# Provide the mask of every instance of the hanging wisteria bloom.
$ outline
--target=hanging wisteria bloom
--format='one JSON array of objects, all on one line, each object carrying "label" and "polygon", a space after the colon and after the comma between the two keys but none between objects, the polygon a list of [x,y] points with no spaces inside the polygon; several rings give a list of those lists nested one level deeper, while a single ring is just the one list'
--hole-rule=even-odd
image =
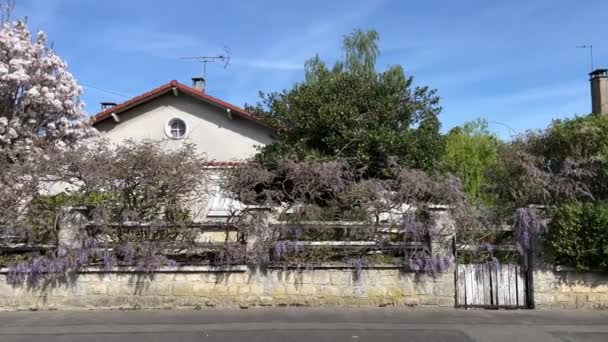
[{"label": "hanging wisteria bloom", "polygon": [[545,223],[541,214],[535,208],[518,208],[515,213],[515,230],[518,248],[523,252],[529,250],[531,241],[531,239],[541,233],[545,227]]}]

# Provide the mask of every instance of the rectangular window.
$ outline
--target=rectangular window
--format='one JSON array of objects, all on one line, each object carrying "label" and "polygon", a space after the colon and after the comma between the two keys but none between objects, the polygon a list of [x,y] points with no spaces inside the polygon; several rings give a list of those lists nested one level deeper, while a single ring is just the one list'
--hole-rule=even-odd
[{"label": "rectangular window", "polygon": [[220,187],[219,180],[219,176],[211,176],[211,195],[210,193],[211,199],[207,216],[210,217],[226,217],[237,211],[241,208],[241,204],[237,201],[227,197]]}]

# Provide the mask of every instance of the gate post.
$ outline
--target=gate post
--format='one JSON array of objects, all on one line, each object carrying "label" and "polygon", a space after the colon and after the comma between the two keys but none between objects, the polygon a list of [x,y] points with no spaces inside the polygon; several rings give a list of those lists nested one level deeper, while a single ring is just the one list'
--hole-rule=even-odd
[{"label": "gate post", "polygon": [[85,237],[85,233],[83,229],[88,221],[86,214],[87,207],[66,207],[62,209],[61,217],[58,223],[58,230],[57,235],[58,241],[58,255],[66,255],[69,250],[80,248]]},{"label": "gate post", "polygon": [[454,240],[456,233],[456,229],[454,221],[450,213],[449,206],[441,205],[429,206],[430,224],[429,228],[431,251],[432,256],[454,256]]},{"label": "gate post", "polygon": [[[428,208],[429,218],[430,253],[433,258],[446,258],[442,262],[446,260],[455,260],[455,240],[456,228],[455,223],[451,215],[449,206],[439,205],[435,205]],[[456,264],[452,263],[449,268],[443,273],[436,275],[436,286],[440,286],[445,293],[451,293],[455,294],[450,299],[455,307],[458,304],[457,299],[457,291],[456,276],[457,268],[453,266]]]}]

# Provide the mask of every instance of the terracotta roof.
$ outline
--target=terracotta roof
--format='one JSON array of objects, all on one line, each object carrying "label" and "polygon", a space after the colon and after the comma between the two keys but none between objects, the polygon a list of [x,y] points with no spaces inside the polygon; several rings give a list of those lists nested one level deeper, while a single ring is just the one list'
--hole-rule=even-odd
[{"label": "terracotta roof", "polygon": [[172,81],[159,87],[110,108],[104,110],[98,113],[93,116],[93,125],[110,118],[112,113],[119,114],[134,107],[147,102],[160,96],[170,91],[175,87],[179,91],[212,104],[231,110],[232,113],[242,117],[259,123],[263,125],[267,125],[262,117],[249,112],[241,108],[226,102],[204,93],[201,91],[180,83],[173,79]]}]

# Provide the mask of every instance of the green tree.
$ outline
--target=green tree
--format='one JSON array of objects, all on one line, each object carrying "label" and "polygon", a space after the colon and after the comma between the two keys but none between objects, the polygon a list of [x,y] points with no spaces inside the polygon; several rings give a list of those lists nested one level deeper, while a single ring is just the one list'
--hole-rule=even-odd
[{"label": "green tree", "polygon": [[261,102],[255,107],[249,109],[269,116],[277,131],[274,143],[264,147],[258,157],[266,165],[272,167],[279,160],[287,157],[299,160],[325,160],[339,158],[362,170],[364,177],[383,177],[389,174],[388,170],[393,159],[404,166],[433,171],[438,168],[443,148],[443,139],[439,131],[440,125],[437,116],[440,112],[439,99],[435,91],[425,87],[413,87],[413,77],[406,76],[401,65],[390,66],[385,71],[377,72],[375,68],[379,50],[377,43],[379,37],[376,31],[355,30],[352,34],[345,36],[343,44],[344,60],[339,61],[331,68],[317,55],[305,63],[305,80],[284,91],[261,95]]},{"label": "green tree", "polygon": [[463,183],[464,190],[474,198],[487,202],[492,200],[492,194],[488,192],[491,180],[488,176],[488,172],[496,165],[498,153],[501,142],[497,136],[489,132],[487,121],[479,119],[474,121],[465,123],[462,127],[458,127],[451,130],[446,139],[444,160],[447,170],[460,178]]}]

